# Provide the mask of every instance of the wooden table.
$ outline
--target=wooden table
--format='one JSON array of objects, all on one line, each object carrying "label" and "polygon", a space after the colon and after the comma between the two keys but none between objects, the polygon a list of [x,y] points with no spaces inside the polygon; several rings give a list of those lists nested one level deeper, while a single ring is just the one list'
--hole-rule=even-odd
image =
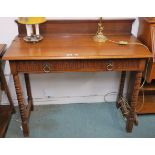
[{"label": "wooden table", "polygon": [[[27,43],[23,41],[22,36],[24,32],[22,25],[18,24],[19,30],[20,35],[14,39],[11,46],[5,54],[3,58],[5,60],[9,60],[11,69],[11,72],[13,76],[16,92],[20,111],[24,136],[29,136],[29,127],[28,122],[30,114],[33,109],[33,102],[30,84],[29,74],[34,73],[41,73],[76,72],[93,72],[116,71],[122,72],[121,81],[118,97],[117,103],[117,107],[120,107],[124,115],[127,119],[126,128],[127,132],[131,132],[134,124],[137,124],[136,116],[135,107],[137,101],[142,74],[147,60],[151,55],[149,51],[142,46],[138,45],[130,45],[124,46],[118,45],[108,41],[105,43],[100,43],[94,42],[93,37],[95,33],[97,26],[97,20],[91,21],[69,21],[50,21],[45,24],[41,28],[44,38],[45,39],[38,43]],[[112,28],[115,27],[116,28],[113,34],[107,36],[109,39],[117,41],[122,40],[133,42],[137,42],[136,38],[130,34],[131,26],[131,20],[126,20],[125,22],[121,21],[108,21],[104,25],[112,23]],[[125,109],[122,105],[122,100],[125,78],[126,72],[131,71],[131,77],[129,83],[128,91],[128,95],[127,95],[130,107],[128,110],[128,114],[124,113]],[[28,99],[28,105],[26,106],[23,95],[22,91],[21,82],[19,77],[19,73],[24,73],[26,84]],[[117,27],[119,23],[123,24],[128,25],[127,27],[122,29]],[[80,28],[79,27],[80,24],[82,24]],[[55,28],[54,30],[50,27]]]}]

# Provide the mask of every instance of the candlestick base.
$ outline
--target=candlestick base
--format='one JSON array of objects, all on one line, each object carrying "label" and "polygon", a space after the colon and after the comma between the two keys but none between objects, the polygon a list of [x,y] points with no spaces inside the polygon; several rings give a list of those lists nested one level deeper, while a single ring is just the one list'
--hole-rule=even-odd
[{"label": "candlestick base", "polygon": [[33,43],[41,41],[43,38],[43,36],[39,35],[30,35],[32,36],[27,36],[23,38],[25,40],[23,41],[29,42],[33,42]]},{"label": "candlestick base", "polygon": [[102,34],[99,34],[95,35],[93,39],[95,40],[93,41],[100,42],[106,42],[108,40],[107,37]]}]

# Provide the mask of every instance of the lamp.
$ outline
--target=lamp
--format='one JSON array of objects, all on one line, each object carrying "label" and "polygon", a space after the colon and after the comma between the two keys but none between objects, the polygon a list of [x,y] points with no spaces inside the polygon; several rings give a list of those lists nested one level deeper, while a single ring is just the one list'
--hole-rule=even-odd
[{"label": "lamp", "polygon": [[[26,26],[26,28],[27,36],[23,38],[26,42],[38,42],[42,40],[43,38],[40,34],[39,28],[39,24],[43,23],[47,20],[43,17],[19,17],[18,22],[21,24],[25,24]],[[33,25],[35,25],[35,32],[33,29]]]},{"label": "lamp", "polygon": [[98,24],[98,29],[96,35],[94,37],[94,41],[99,42],[106,42],[107,38],[107,37],[103,35],[103,30],[104,28],[102,24],[102,17],[100,17],[100,22]]}]

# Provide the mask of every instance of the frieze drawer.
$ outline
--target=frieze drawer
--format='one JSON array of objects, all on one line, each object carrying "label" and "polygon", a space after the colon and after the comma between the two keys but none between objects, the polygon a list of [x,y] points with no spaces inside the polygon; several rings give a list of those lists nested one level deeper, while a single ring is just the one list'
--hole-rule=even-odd
[{"label": "frieze drawer", "polygon": [[94,60],[44,60],[46,61],[42,60],[24,61],[10,61],[10,63],[14,63],[15,66],[18,72],[32,72],[37,73],[43,72],[41,73],[60,72],[64,72],[62,71],[69,72],[85,72],[104,71],[129,71],[144,70],[145,64],[145,59],[121,59],[104,60],[98,59]]}]

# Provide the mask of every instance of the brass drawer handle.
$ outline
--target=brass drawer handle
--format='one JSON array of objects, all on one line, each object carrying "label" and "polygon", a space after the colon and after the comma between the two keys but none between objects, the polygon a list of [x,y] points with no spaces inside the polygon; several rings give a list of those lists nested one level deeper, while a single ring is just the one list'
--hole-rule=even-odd
[{"label": "brass drawer handle", "polygon": [[45,73],[49,73],[51,70],[51,66],[50,68],[49,64],[44,64],[43,66],[43,70]]},{"label": "brass drawer handle", "polygon": [[111,63],[107,65],[107,69],[108,71],[112,71],[113,69],[113,65]]}]

